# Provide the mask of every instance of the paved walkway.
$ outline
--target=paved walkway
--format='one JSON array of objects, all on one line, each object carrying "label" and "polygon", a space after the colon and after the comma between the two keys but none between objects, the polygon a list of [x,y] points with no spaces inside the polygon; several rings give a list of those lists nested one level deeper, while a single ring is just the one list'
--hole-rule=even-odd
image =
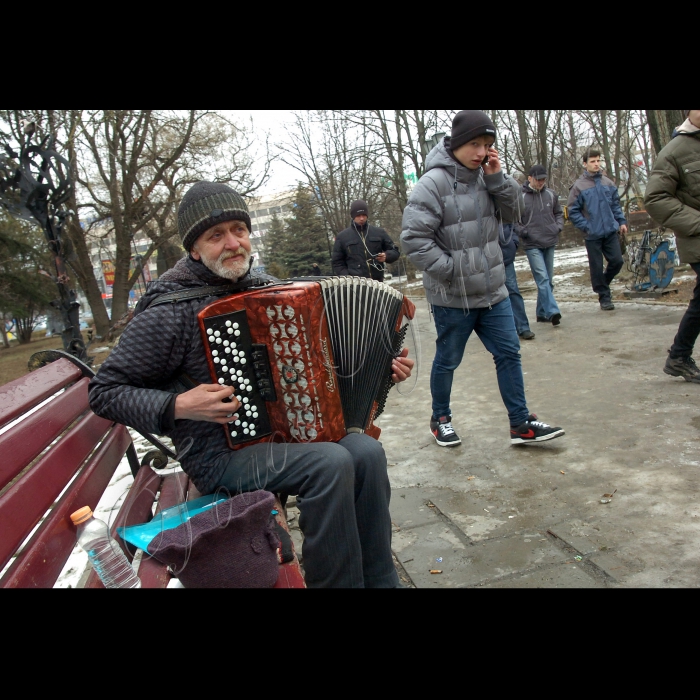
[{"label": "paved walkway", "polygon": [[[404,580],[415,587],[650,587],[700,585],[700,453],[700,386],[666,376],[661,369],[685,307],[620,302],[614,312],[601,312],[596,302],[562,302],[562,325],[532,323],[537,339],[521,343],[529,409],[546,422],[565,428],[566,436],[541,445],[510,446],[506,413],[498,391],[493,360],[476,337],[470,339],[464,361],[456,373],[453,395],[453,423],[463,443],[455,448],[438,447],[428,429],[430,413],[429,373],[434,351],[435,331],[424,299],[417,299],[416,342],[410,353],[420,359],[415,387],[392,391],[380,422],[392,486],[393,547]],[[534,301],[526,301],[528,316],[534,320]],[[613,494],[609,503],[601,503],[605,494]]]}]

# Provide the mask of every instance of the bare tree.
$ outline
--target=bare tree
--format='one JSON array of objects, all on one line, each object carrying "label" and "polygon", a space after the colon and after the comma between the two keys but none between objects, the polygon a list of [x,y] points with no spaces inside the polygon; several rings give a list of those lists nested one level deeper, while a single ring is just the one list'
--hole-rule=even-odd
[{"label": "bare tree", "polygon": [[[74,213],[69,219],[65,230],[74,249],[69,263],[88,299],[99,337],[108,333],[110,322],[94,272],[88,242],[89,237],[113,239],[116,245],[113,262],[115,269],[112,306],[112,323],[126,312],[129,292],[149,257],[162,245],[167,246],[172,260],[172,242],[177,231],[175,215],[181,196],[188,185],[199,179],[229,182],[243,195],[253,193],[268,178],[270,159],[266,148],[262,169],[255,175],[251,132],[210,111],[126,110],[73,110],[34,112],[17,110],[11,113],[16,121],[26,114],[43,130],[55,133],[70,162],[73,178],[77,185],[70,206]],[[130,270],[135,255],[134,242],[136,238],[149,238],[150,244],[137,259],[140,263]]]},{"label": "bare tree", "polygon": [[680,125],[684,120],[682,110],[645,110],[649,127],[651,138],[656,154],[670,141],[674,128]]}]

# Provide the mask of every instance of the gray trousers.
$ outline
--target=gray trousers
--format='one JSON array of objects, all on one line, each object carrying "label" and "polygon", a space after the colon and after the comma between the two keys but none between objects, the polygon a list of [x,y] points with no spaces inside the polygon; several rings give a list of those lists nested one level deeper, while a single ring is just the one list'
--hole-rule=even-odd
[{"label": "gray trousers", "polygon": [[337,443],[262,443],[231,452],[226,469],[218,486],[226,488],[230,493],[262,489],[287,495],[296,495],[300,514],[299,525],[304,535],[302,552],[307,587],[380,588],[395,587],[399,582],[391,554],[391,521],[389,511],[391,491],[388,477],[386,456],[380,443],[364,434],[349,434]]}]

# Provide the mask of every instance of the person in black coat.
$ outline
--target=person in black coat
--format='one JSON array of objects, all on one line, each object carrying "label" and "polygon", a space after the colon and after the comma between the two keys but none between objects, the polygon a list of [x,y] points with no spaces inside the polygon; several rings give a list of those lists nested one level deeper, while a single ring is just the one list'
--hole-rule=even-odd
[{"label": "person in black coat", "polygon": [[392,263],[399,259],[400,252],[385,230],[368,224],[368,204],[362,200],[357,200],[351,204],[351,226],[339,233],[336,239],[332,255],[333,274],[340,276],[358,276],[383,281],[385,269],[385,263]]}]

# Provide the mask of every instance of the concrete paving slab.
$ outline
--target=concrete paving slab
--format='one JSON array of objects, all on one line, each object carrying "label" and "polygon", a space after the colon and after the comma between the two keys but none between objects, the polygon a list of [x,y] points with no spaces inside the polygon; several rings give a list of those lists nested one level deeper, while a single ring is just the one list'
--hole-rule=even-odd
[{"label": "concrete paving slab", "polygon": [[553,534],[582,555],[589,555],[608,550],[612,548],[614,539],[601,534],[599,526],[590,524],[577,519],[554,525],[548,528],[548,532]]},{"label": "concrete paving slab", "polygon": [[[415,489],[434,502],[449,523],[473,541],[488,541],[501,533],[511,536],[554,531],[623,586],[700,586],[700,386],[666,376],[661,369],[686,306],[636,302],[617,303],[614,312],[602,312],[596,301],[562,301],[562,325],[532,324],[537,339],[521,343],[528,408],[543,420],[566,429],[566,436],[548,443],[513,448],[509,443],[507,415],[499,394],[493,360],[476,336],[471,338],[453,385],[453,423],[463,444],[450,449],[437,446],[429,432],[430,402],[429,375],[434,351],[435,333],[425,300],[417,298],[416,336],[407,341],[419,363],[414,383],[391,391],[384,416],[379,419],[393,489],[392,509],[401,495]],[[517,563],[493,559],[488,565],[517,571]],[[422,574],[421,585],[448,585],[444,573],[439,582]],[[618,490],[610,504],[600,504],[601,495]],[[534,300],[526,299],[527,315],[534,321]],[[464,578],[451,576],[451,585],[472,585]],[[418,547],[425,528],[418,527],[412,546]],[[512,557],[508,549],[501,549],[503,557]],[[427,550],[420,570],[425,571]],[[626,569],[616,569],[620,560]]]},{"label": "concrete paving slab", "polygon": [[[567,561],[567,555],[548,541],[512,536],[466,545],[455,536],[450,527],[444,525],[439,529],[428,524],[418,528],[394,534],[393,546],[403,566],[417,587],[439,588],[444,587],[464,587],[473,586],[517,573],[535,569],[541,566]],[[430,570],[441,570],[442,574],[431,574]]]},{"label": "concrete paving slab", "polygon": [[562,564],[530,572],[527,572],[501,580],[482,584],[486,588],[606,588],[605,584],[590,576],[577,564]]}]

